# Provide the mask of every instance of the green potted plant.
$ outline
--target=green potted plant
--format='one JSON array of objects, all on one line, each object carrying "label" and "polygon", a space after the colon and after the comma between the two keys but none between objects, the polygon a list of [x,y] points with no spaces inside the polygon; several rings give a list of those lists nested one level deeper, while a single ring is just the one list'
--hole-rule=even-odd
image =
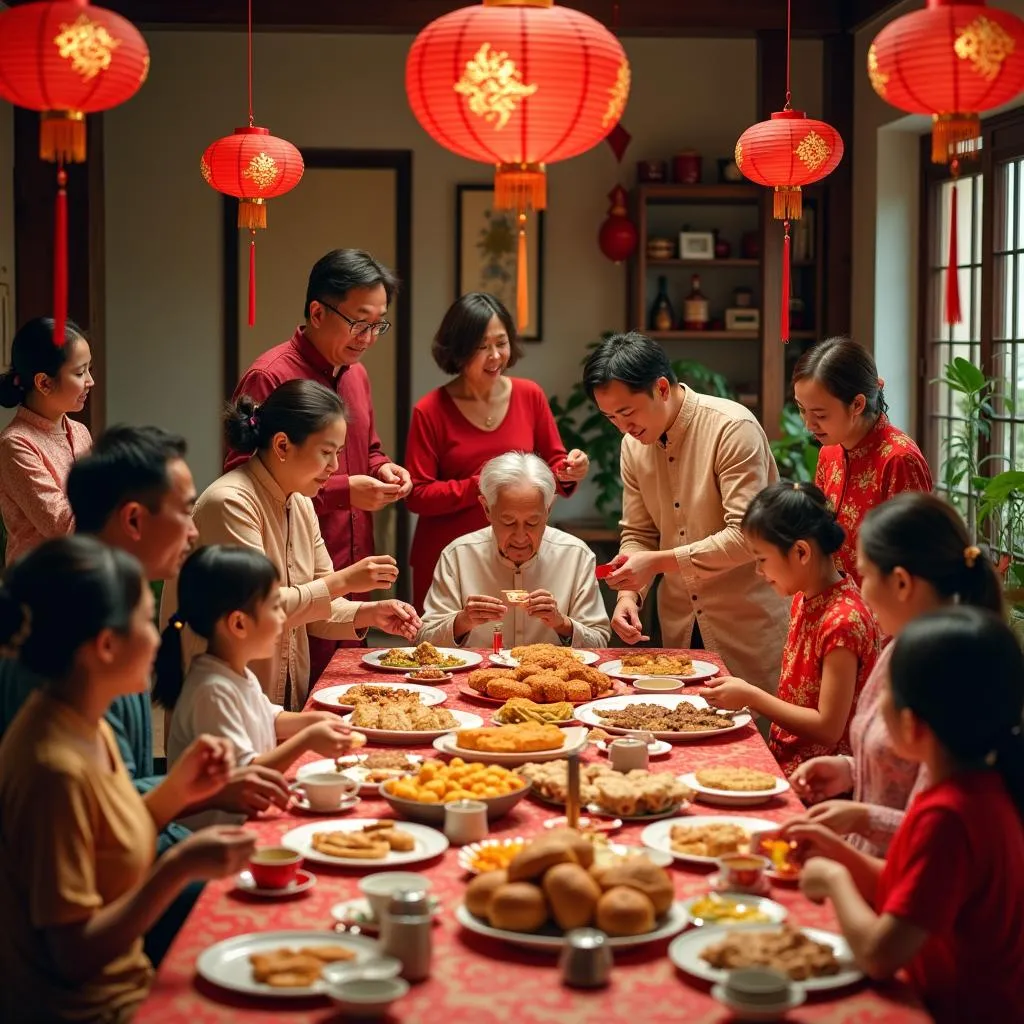
[{"label": "green potted plant", "polygon": [[812,482],[816,472],[820,448],[809,433],[795,404],[790,402],[783,407],[780,422],[782,436],[770,442],[770,446],[782,478],[793,481]]}]

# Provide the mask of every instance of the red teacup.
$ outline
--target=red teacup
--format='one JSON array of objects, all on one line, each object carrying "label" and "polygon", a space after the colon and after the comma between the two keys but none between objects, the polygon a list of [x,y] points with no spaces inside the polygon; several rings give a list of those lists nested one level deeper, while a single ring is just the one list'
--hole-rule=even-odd
[{"label": "red teacup", "polygon": [[759,855],[735,853],[721,856],[718,860],[722,879],[728,886],[744,889],[753,889],[759,886],[762,882],[765,870],[771,866],[767,858]]},{"label": "red teacup", "polygon": [[302,863],[302,855],[290,849],[282,847],[262,847],[256,849],[250,858],[248,864],[249,870],[257,887],[265,889],[282,889],[288,887],[295,879]]}]

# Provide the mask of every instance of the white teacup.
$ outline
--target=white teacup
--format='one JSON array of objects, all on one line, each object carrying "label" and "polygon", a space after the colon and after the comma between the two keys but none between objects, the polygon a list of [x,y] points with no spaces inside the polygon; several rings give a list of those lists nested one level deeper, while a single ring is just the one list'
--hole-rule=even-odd
[{"label": "white teacup", "polygon": [[337,772],[323,772],[305,776],[292,785],[292,789],[304,797],[310,808],[315,811],[337,811],[343,802],[356,796],[359,788],[359,782],[345,775]]},{"label": "white teacup", "polygon": [[391,897],[396,891],[404,890],[429,891],[431,887],[431,880],[422,874],[410,872],[389,871],[370,874],[361,879],[359,883],[360,891],[369,903],[373,917],[378,922],[382,922],[390,904]]}]

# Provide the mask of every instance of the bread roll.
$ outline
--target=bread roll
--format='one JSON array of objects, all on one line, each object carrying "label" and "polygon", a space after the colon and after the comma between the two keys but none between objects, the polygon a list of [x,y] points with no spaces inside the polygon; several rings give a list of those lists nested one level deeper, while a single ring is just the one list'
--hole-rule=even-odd
[{"label": "bread roll", "polygon": [[513,882],[539,880],[549,868],[561,863],[578,863],[578,858],[567,842],[545,836],[529,844],[511,861],[508,867],[509,882]]},{"label": "bread roll", "polygon": [[595,855],[593,843],[576,831],[566,828],[553,830],[545,837],[545,841],[558,841],[568,846],[574,852],[579,863],[585,868],[589,868],[593,863]]},{"label": "bread roll", "polygon": [[655,923],[654,907],[650,899],[638,890],[624,886],[616,886],[605,892],[598,901],[596,912],[596,926],[610,936],[626,936],[642,934],[653,930]]},{"label": "bread roll", "polygon": [[470,913],[479,918],[487,919],[489,906],[494,892],[499,887],[508,883],[507,870],[493,870],[478,875],[470,881],[465,891],[464,902]]},{"label": "bread roll", "polygon": [[518,932],[528,933],[536,931],[544,925],[548,918],[548,907],[543,893],[536,885],[523,882],[512,882],[499,887],[493,892],[488,908],[487,917],[492,927]]},{"label": "bread roll", "polygon": [[620,863],[610,865],[597,873],[597,881],[601,888],[605,890],[620,886],[626,886],[637,890],[647,896],[653,904],[656,916],[660,917],[668,911],[674,899],[674,888],[671,878],[664,869],[654,864],[644,856],[634,856]]},{"label": "bread roll", "polygon": [[554,866],[545,873],[542,886],[556,923],[565,930],[586,926],[592,922],[601,891],[599,886],[583,867],[577,864],[564,863]]}]

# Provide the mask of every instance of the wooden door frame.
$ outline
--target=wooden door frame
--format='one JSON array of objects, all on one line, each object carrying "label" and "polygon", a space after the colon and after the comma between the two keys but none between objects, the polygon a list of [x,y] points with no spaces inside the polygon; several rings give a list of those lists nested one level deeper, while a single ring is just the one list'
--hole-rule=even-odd
[{"label": "wooden door frame", "polygon": [[[395,173],[396,249],[395,271],[401,283],[395,299],[397,322],[395,332],[395,431],[397,451],[390,454],[402,465],[403,461],[411,413],[411,365],[412,308],[410,287],[412,259],[412,150],[362,150],[326,148],[301,148],[306,169],[360,170],[389,170]],[[230,398],[241,375],[240,354],[240,268],[239,261],[240,233],[237,227],[237,200],[225,196],[222,206],[223,275],[223,392],[226,400]],[[410,574],[406,571],[410,531],[408,510],[403,502],[398,505],[396,519],[396,546],[403,571],[398,580],[398,596],[408,598]]]}]

